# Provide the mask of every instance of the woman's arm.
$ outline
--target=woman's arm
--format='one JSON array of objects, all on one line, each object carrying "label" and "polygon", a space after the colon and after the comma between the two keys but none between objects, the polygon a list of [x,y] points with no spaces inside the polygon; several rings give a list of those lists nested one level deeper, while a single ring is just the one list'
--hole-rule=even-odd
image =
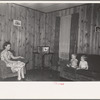
[{"label": "woman's arm", "polygon": [[13,56],[13,55],[10,51],[11,55],[10,53],[12,59],[14,59],[25,58],[20,56],[17,57]]},{"label": "woman's arm", "polygon": [[12,55],[11,56],[12,59],[15,59],[24,58],[20,56],[16,57]]}]

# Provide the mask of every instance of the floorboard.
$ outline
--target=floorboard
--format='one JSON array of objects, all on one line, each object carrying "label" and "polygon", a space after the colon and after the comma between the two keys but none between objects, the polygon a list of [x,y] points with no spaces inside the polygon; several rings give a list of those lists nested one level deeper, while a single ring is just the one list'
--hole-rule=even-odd
[{"label": "floorboard", "polygon": [[[33,81],[71,81],[60,77],[60,73],[57,71],[56,71],[49,69],[37,69],[35,70],[28,70],[25,76],[26,78],[26,80],[24,80],[29,82],[30,80],[30,82]],[[12,78],[7,78],[3,80],[1,78],[0,81],[8,81],[6,82],[13,81],[17,81],[17,77],[10,77]]]}]

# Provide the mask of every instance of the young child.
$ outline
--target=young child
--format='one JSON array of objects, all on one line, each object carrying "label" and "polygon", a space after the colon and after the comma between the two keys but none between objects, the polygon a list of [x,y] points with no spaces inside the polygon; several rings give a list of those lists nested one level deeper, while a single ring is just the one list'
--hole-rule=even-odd
[{"label": "young child", "polygon": [[83,56],[81,56],[81,60],[79,64],[79,68],[76,69],[83,69],[88,70],[88,64],[86,60],[85,62],[86,58],[83,54]]},{"label": "young child", "polygon": [[69,67],[77,68],[78,59],[77,61],[76,56],[77,55],[73,54],[72,53],[71,58],[70,64],[67,64],[68,68]]}]

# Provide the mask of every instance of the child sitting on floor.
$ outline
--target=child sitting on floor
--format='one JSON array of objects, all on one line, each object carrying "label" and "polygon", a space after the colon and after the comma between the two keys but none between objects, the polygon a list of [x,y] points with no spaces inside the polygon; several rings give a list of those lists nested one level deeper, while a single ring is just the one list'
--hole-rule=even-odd
[{"label": "child sitting on floor", "polygon": [[72,53],[71,58],[70,64],[67,64],[68,67],[77,68],[78,59],[77,61],[76,56],[77,55],[73,54]]},{"label": "child sitting on floor", "polygon": [[79,64],[79,68],[76,69],[83,69],[88,70],[88,64],[86,60],[86,58],[83,54],[83,56],[81,56],[81,60]]}]

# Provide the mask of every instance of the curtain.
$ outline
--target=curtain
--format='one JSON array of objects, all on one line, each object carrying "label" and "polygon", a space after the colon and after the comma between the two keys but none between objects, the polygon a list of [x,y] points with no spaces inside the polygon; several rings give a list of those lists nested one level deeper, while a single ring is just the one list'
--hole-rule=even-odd
[{"label": "curtain", "polygon": [[60,24],[60,31],[59,44],[59,58],[65,59],[69,59],[69,55],[70,45],[70,33],[71,19],[71,15],[69,15],[67,16],[61,17]]}]

